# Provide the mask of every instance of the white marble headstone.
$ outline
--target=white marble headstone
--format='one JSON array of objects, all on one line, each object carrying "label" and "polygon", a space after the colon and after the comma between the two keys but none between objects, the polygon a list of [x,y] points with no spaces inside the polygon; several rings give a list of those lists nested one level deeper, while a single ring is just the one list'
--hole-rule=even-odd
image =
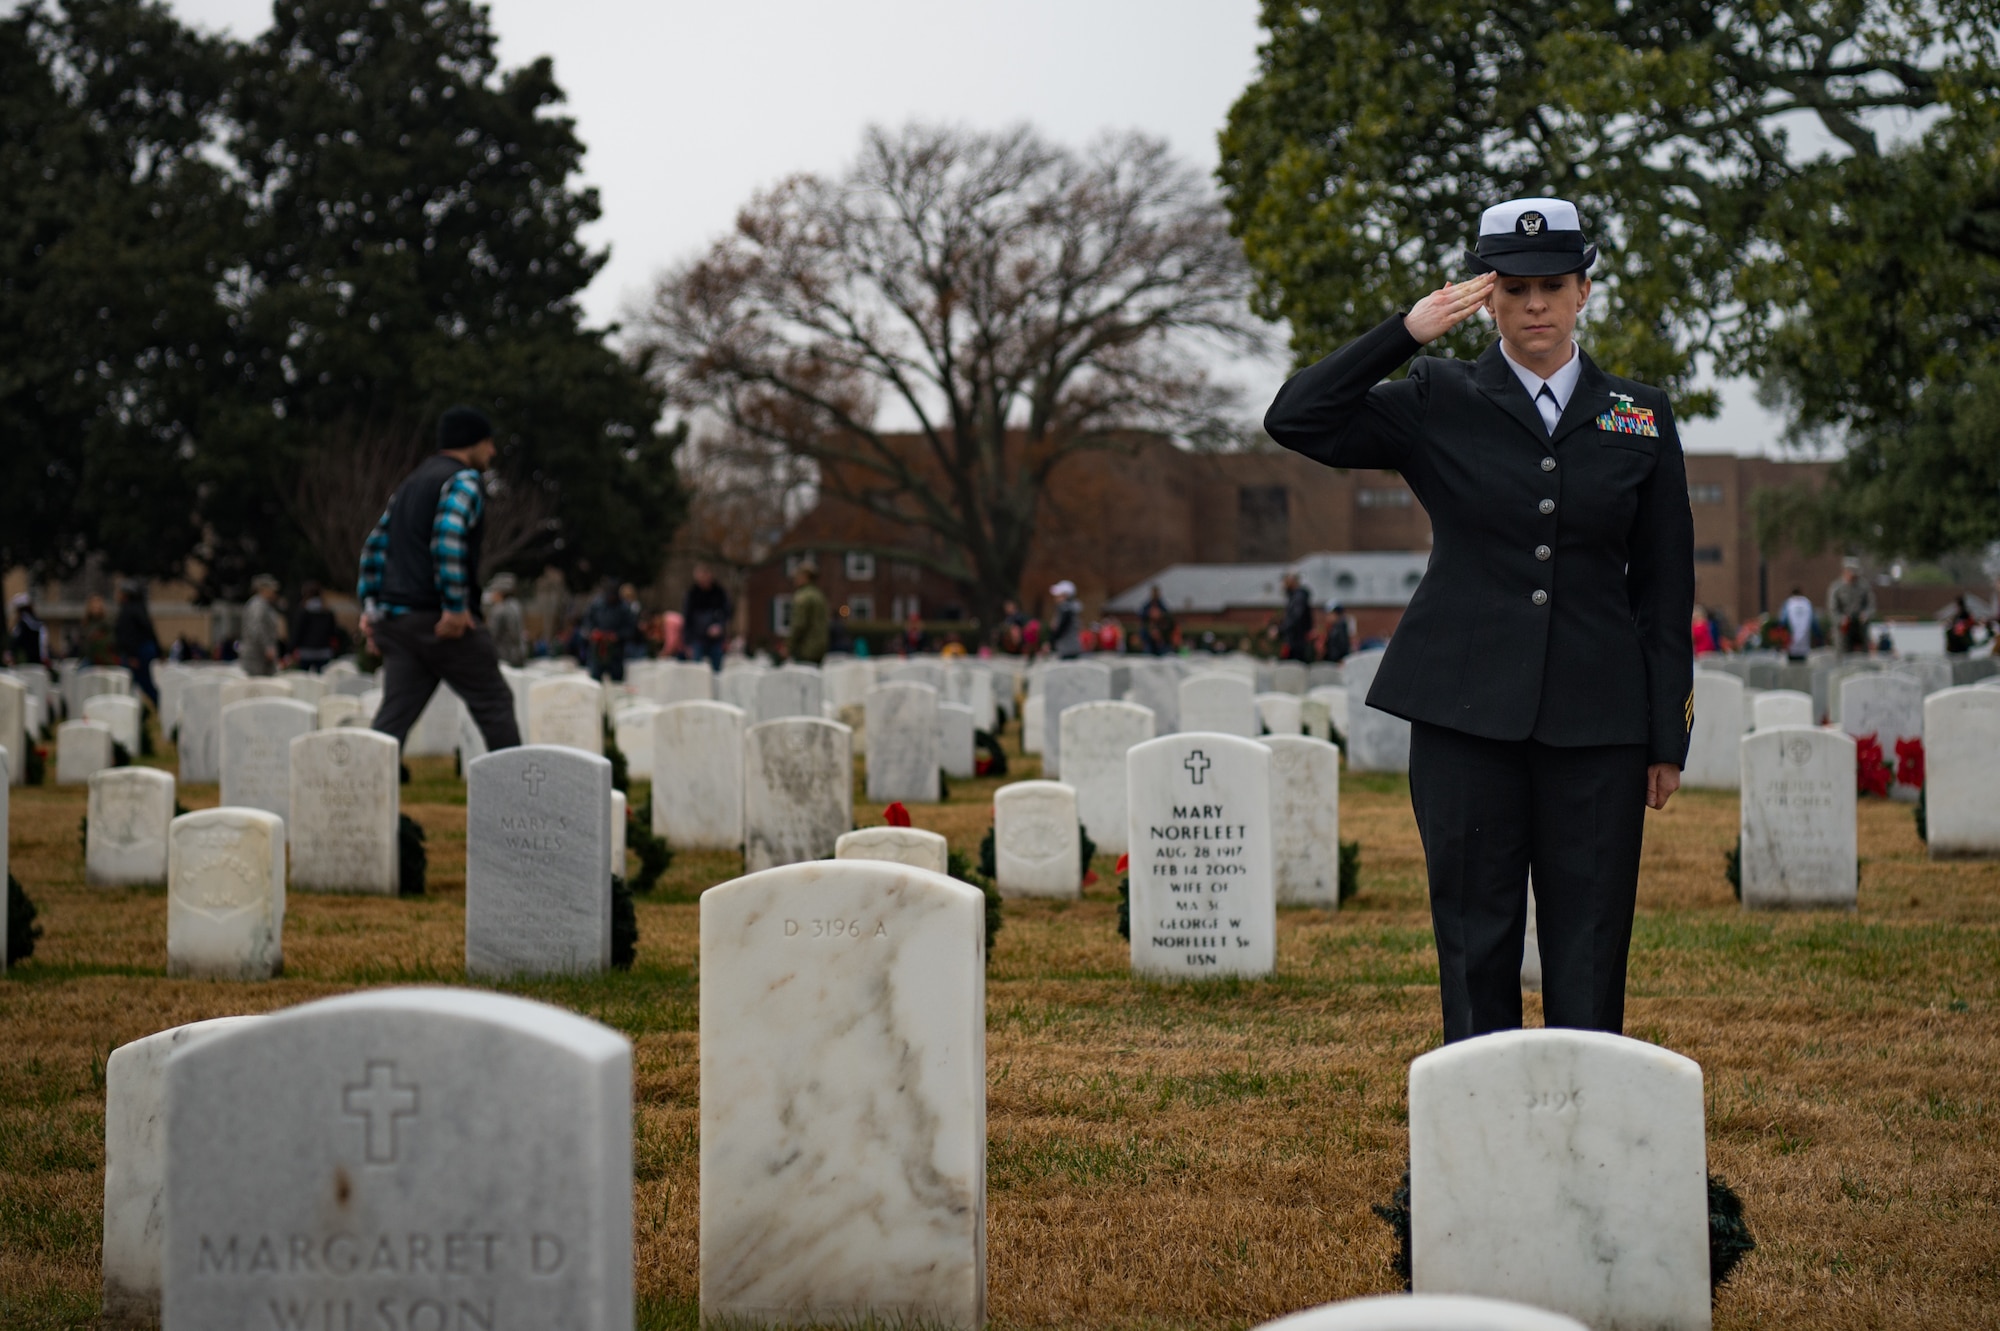
[{"label": "white marble headstone", "polygon": [[749,726],[744,740],[744,836],[746,873],[832,856],[839,836],[852,829],[852,731],[841,723],[815,717],[788,717]]},{"label": "white marble headstone", "polygon": [[370,719],[362,716],[359,698],[337,693],[326,693],[317,704],[317,724],[320,729],[333,729],[353,724],[366,725]]},{"label": "white marble headstone", "polygon": [[[1897,742],[1923,737],[1923,685],[1915,679],[1901,674],[1871,673],[1848,677],[1840,683],[1840,730],[1851,736],[1875,735],[1885,761],[1894,769],[1898,760]],[[1910,800],[1916,799],[1916,788],[1894,783],[1891,794]]]},{"label": "white marble headstone", "polygon": [[1320,1306],[1265,1323],[1255,1331],[1589,1331],[1584,1324],[1570,1317],[1510,1301],[1459,1295],[1422,1295],[1396,1294],[1361,1298]]},{"label": "white marble headstone", "polygon": [[1925,810],[1928,851],[1932,859],[2000,857],[2000,690],[1965,685],[1934,692],[1924,701]]},{"label": "white marble headstone", "polygon": [[1057,779],[1063,776],[1060,723],[1063,711],[1078,704],[1112,700],[1111,671],[1105,666],[1091,662],[1065,661],[1049,666],[1042,678],[1043,718],[1042,754],[1044,775]]},{"label": "white marble headstone", "polygon": [[292,687],[287,681],[272,677],[249,677],[234,676],[223,678],[220,696],[220,705],[225,708],[239,702],[261,699],[291,699],[293,695]]},{"label": "white marble headstone", "polygon": [[822,674],[817,667],[792,664],[762,675],[756,680],[754,717],[757,723],[791,717],[821,718],[824,693]]},{"label": "white marble headstone", "polygon": [[1156,978],[1189,979],[1224,975],[1263,976],[1273,971],[1275,953],[1275,906],[1270,808],[1271,749],[1257,741],[1215,733],[1185,732],[1139,744],[1128,752],[1128,788],[1131,963],[1135,974]]},{"label": "white marble headstone", "polygon": [[613,721],[614,738],[618,748],[625,758],[629,777],[651,780],[653,776],[653,746],[654,718],[661,709],[660,705],[644,699],[624,703],[615,710]]},{"label": "white marble headstone", "polygon": [[180,815],[169,826],[167,943],[168,975],[173,977],[257,980],[270,979],[281,971],[286,869],[284,821],[275,814],[249,808],[218,808]]},{"label": "white marble headstone", "polygon": [[1337,909],[1339,904],[1339,750],[1331,742],[1303,735],[1273,735],[1263,740],[1271,752],[1271,828],[1275,900],[1282,905],[1307,905]]},{"label": "white marble headstone", "polygon": [[629,1042],[615,1031],[561,1009],[511,996],[451,988],[391,989],[351,993],[265,1016],[184,1046],[167,1063],[164,1302],[166,1326],[207,1331],[271,1331],[275,1328],[572,1328],[576,1331],[629,1331],[633,1324],[631,1061]]},{"label": "white marble headstone", "polygon": [[972,779],[977,771],[976,723],[973,708],[967,704],[942,701],[939,705],[939,745],[940,767],[949,778]]},{"label": "white marble headstone", "polygon": [[[20,755],[25,752],[26,720],[28,690],[16,679],[0,676],[0,748],[5,748],[10,755]],[[9,777],[9,784],[21,784],[23,779],[19,769],[24,765],[16,762]]]},{"label": "white marble headstone", "polygon": [[1379,670],[1383,655],[1380,650],[1352,654],[1343,664],[1347,688],[1349,727],[1344,731],[1348,740],[1347,753],[1349,770],[1356,772],[1408,772],[1411,726],[1409,722],[1367,705],[1365,700]]},{"label": "white marble headstone", "polygon": [[945,688],[945,678],[942,664],[935,660],[910,660],[884,666],[880,671],[881,683],[919,683],[937,690],[942,698]]},{"label": "white marble headstone", "polygon": [[663,706],[686,701],[713,701],[715,697],[716,674],[707,664],[698,662],[665,661],[645,679],[641,689],[642,695]]},{"label": "white marble headstone", "polygon": [[472,762],[467,769],[466,901],[466,962],[469,975],[483,977],[592,972],[609,967],[611,943],[611,765],[607,760],[566,745],[530,745],[493,752]]},{"label": "white marble headstone", "polygon": [[732,705],[707,701],[690,701],[665,705],[654,718],[652,809],[652,831],[678,850],[735,850],[743,845],[743,764],[745,713]]},{"label": "white marble headstone", "polygon": [[1708,1331],[1710,1305],[1704,1106],[1701,1069],[1689,1059],[1656,1046],[1599,1031],[1515,1030],[1461,1041],[1416,1058],[1410,1068],[1411,1248],[1414,1291],[1420,1294],[1464,1294],[1512,1300],[1566,1314],[1592,1327]]},{"label": "white marble headstone", "polygon": [[1261,730],[1252,683],[1237,672],[1213,671],[1188,677],[1179,686],[1180,731],[1215,733],[1254,738]]},{"label": "white marble headstone", "polygon": [[286,698],[271,697],[226,704],[222,711],[220,800],[223,806],[262,809],[290,822],[291,744],[294,739],[314,731],[317,726],[317,707]]},{"label": "white marble headstone", "polygon": [[120,1045],[105,1063],[105,1164],[102,1253],[101,1325],[121,1331],[149,1331],[158,1326],[161,1313],[162,1253],[165,1226],[166,1066],[171,1052],[257,1017],[231,1016],[184,1024]]},{"label": "white marble headstone", "polygon": [[466,711],[460,699],[447,685],[439,683],[403,740],[402,756],[406,758],[449,756],[458,745]]},{"label": "white marble headstone", "polygon": [[823,666],[823,690],[826,700],[839,708],[864,704],[867,692],[875,686],[876,674],[874,663],[867,661],[851,661],[828,665]]},{"label": "white marble headstone", "polygon": [[92,697],[107,695],[128,696],[134,691],[131,673],[123,666],[94,666],[80,669],[75,676],[74,702],[76,711],[81,714],[83,705]]},{"label": "white marble headstone", "polygon": [[1083,703],[1066,709],[1061,722],[1063,751],[1067,753],[1065,783],[1075,790],[1078,813],[1084,827],[1100,852],[1115,855],[1127,852],[1126,755],[1133,746],[1155,737],[1155,719],[1149,708],[1130,702],[1106,702]]},{"label": "white marble headstone", "polygon": [[1303,662],[1284,660],[1275,663],[1271,668],[1271,683],[1270,692],[1286,694],[1300,698],[1306,693],[1308,685],[1308,668]]},{"label": "white marble headstone", "polygon": [[114,761],[113,736],[109,727],[101,722],[86,720],[62,722],[57,731],[56,784],[61,785],[85,785],[94,773],[111,767]]},{"label": "white marble headstone", "polygon": [[939,692],[927,684],[898,682],[882,684],[868,693],[865,704],[866,793],[870,803],[908,802],[935,803],[940,799]]},{"label": "white marble headstone", "polygon": [[1162,660],[1141,659],[1133,662],[1131,684],[1124,701],[1148,707],[1154,712],[1156,735],[1173,734],[1179,727],[1179,696],[1180,674],[1172,663]]},{"label": "white marble headstone", "polygon": [[1066,783],[1034,779],[1004,785],[994,794],[996,886],[1004,897],[1031,896],[1074,898],[1080,896],[1082,869],[1076,791]]},{"label": "white marble headstone", "polygon": [[169,826],[174,816],[176,784],[171,774],[152,768],[134,766],[99,770],[90,777],[87,805],[86,883],[103,886],[159,885],[167,883]]},{"label": "white marble headstone", "polygon": [[1044,747],[1046,711],[1044,701],[1039,694],[1028,696],[1022,705],[1021,716],[1021,742],[1022,752],[1027,755],[1042,755]]},{"label": "white marble headstone", "polygon": [[948,871],[949,851],[947,838],[937,833],[911,827],[885,827],[859,829],[842,834],[836,841],[834,858],[888,861],[943,874]]},{"label": "white marble headstone", "polygon": [[537,745],[563,745],[601,757],[603,750],[602,713],[602,689],[596,681],[581,676],[566,676],[535,681],[529,688],[529,743]]},{"label": "white marble headstone", "polygon": [[1748,908],[1854,908],[1858,895],[1856,787],[1856,744],[1848,735],[1825,729],[1783,728],[1751,734],[1741,741],[1740,875],[1743,905]]},{"label": "white marble headstone", "polygon": [[177,734],[178,780],[183,786],[218,782],[220,778],[221,731],[221,691],[226,679],[219,671],[203,671],[183,684]]},{"label": "white marble headstone", "polygon": [[138,697],[120,694],[99,694],[85,700],[82,710],[83,719],[98,721],[106,725],[111,731],[115,742],[125,748],[129,755],[135,758],[140,754],[143,719],[143,705]]},{"label": "white marble headstone", "polygon": [[717,698],[721,701],[740,708],[751,718],[756,715],[756,698],[759,682],[768,671],[765,667],[746,663],[727,665],[717,680]]},{"label": "white marble headstone", "polygon": [[335,730],[315,730],[293,739],[290,746],[291,786],[288,826],[292,886],[299,890],[397,895],[400,879],[400,762],[398,745],[392,737],[369,730],[346,728]]},{"label": "white marble headstone", "polygon": [[1776,689],[1759,693],[1753,703],[1754,730],[1765,730],[1783,726],[1811,726],[1813,722],[1811,695],[1800,691]]},{"label": "white marble headstone", "polygon": [[1279,691],[1256,695],[1255,701],[1262,732],[1274,736],[1297,736],[1303,732],[1303,697]]},{"label": "white marble headstone", "polygon": [[1346,687],[1339,685],[1315,686],[1308,694],[1308,700],[1319,702],[1326,707],[1330,726],[1345,740],[1348,736],[1350,728],[1350,696]]},{"label": "white marble headstone", "polygon": [[794,865],[740,878],[704,893],[700,902],[700,1312],[704,1322],[826,1324],[874,1321],[979,1331],[985,1315],[985,1139],[984,897],[978,890],[941,875],[887,862],[850,859]]},{"label": "white marble headstone", "polygon": [[1737,746],[1744,732],[1743,682],[1731,675],[1697,668],[1692,682],[1693,720],[1689,735],[1689,748],[1683,768],[1682,784],[1693,789],[1736,790],[1740,779],[1740,757]]}]

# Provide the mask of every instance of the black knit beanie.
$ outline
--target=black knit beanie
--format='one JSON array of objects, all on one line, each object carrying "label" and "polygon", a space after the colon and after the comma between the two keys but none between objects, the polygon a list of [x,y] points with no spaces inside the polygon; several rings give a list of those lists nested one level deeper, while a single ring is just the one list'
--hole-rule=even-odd
[{"label": "black knit beanie", "polygon": [[467,406],[455,406],[443,412],[438,425],[438,447],[440,451],[456,451],[470,448],[492,438],[494,433],[490,421],[482,412]]}]

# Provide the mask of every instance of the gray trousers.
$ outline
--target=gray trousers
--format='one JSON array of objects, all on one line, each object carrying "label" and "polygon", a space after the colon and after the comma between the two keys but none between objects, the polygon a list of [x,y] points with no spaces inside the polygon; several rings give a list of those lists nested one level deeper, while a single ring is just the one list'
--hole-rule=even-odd
[{"label": "gray trousers", "polygon": [[476,624],[457,639],[439,639],[434,632],[440,613],[436,611],[413,611],[377,620],[373,637],[383,656],[383,699],[372,729],[403,741],[441,682],[451,685],[480,729],[489,750],[518,746],[521,741],[515,717],[512,692],[500,673],[497,650],[484,624]]}]

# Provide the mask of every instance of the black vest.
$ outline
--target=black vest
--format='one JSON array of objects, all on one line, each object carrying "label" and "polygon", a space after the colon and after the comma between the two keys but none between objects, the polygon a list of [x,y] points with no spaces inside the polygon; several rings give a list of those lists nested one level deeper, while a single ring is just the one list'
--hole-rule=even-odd
[{"label": "black vest", "polygon": [[[469,467],[467,463],[439,452],[417,467],[396,490],[389,503],[388,546],[380,598],[384,603],[414,610],[441,610],[431,546],[434,524],[443,489],[453,476]],[[478,616],[479,568],[484,519],[483,487],[479,513],[466,532],[464,564],[468,586],[467,609]]]}]

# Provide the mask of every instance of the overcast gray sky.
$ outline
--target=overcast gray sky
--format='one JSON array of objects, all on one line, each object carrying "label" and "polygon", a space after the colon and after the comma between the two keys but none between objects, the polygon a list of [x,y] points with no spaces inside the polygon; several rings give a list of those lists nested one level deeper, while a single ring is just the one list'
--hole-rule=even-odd
[{"label": "overcast gray sky", "polygon": [[[695,252],[729,228],[737,209],[753,192],[797,171],[835,171],[854,154],[866,125],[920,119],[993,127],[1030,121],[1052,137],[1079,144],[1105,129],[1137,129],[1163,137],[1206,171],[1217,163],[1216,132],[1253,71],[1260,31],[1255,0],[584,0],[490,0],[503,63],[512,66],[549,54],[588,152],[584,176],[600,190],[604,216],[586,237],[612,256],[584,298],[593,322],[612,322],[662,268]],[[1755,404],[1747,382],[1725,385],[1725,411],[1718,421],[1689,423],[1682,433],[1691,450],[1762,452],[1779,424]],[[270,0],[170,0],[184,21],[248,38],[268,25]],[[1282,379],[1283,365],[1238,364],[1226,370],[1260,406]]]}]

